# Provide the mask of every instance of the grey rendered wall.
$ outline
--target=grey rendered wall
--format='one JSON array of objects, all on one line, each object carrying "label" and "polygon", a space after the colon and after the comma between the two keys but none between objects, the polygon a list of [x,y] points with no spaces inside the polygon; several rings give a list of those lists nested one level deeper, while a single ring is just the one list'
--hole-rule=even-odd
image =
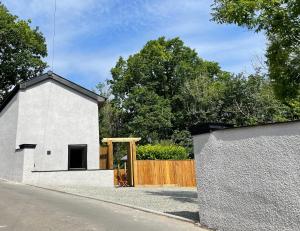
[{"label": "grey rendered wall", "polygon": [[15,151],[17,147],[16,143],[16,139],[18,118],[18,114],[19,98],[17,94],[10,102],[5,108],[4,110],[0,112],[0,178],[19,182],[22,181],[23,167],[23,157],[20,153]]},{"label": "grey rendered wall", "polygon": [[[37,144],[34,157],[34,170],[42,171],[49,170],[68,170],[68,144],[88,144],[87,163],[89,169],[99,169],[99,142],[98,119],[98,107],[97,102],[70,89],[52,80],[49,80],[33,87],[19,92],[20,95],[19,118],[17,140],[17,144],[29,143],[30,144]],[[51,151],[51,155],[47,155],[47,150]]]},{"label": "grey rendered wall", "polygon": [[300,122],[292,122],[279,124],[217,131],[207,134],[199,135],[194,137],[194,148],[197,167],[197,176],[200,223],[216,230],[245,231],[252,230],[267,231],[300,231]]}]

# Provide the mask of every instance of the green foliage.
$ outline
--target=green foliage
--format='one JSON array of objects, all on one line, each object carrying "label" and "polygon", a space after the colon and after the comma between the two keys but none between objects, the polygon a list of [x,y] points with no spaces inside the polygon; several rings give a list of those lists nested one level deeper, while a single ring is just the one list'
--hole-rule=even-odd
[{"label": "green foliage", "polygon": [[19,20],[17,16],[10,14],[6,7],[0,2],[0,74],[0,103],[13,86],[22,81],[36,76],[41,73],[46,67],[46,63],[41,60],[47,55],[47,48],[45,43],[45,39],[37,27],[34,29],[30,28],[30,21]]},{"label": "green foliage", "polygon": [[169,99],[177,94],[178,90],[186,80],[200,73],[208,73],[212,76],[220,69],[216,63],[207,62],[200,59],[195,51],[184,45],[182,41],[178,38],[167,40],[163,37],[156,40],[152,40],[147,43],[139,53],[129,56],[128,60],[125,60],[121,57],[114,68],[112,70],[112,79],[109,83],[111,84],[113,94],[120,100],[125,100],[126,96],[137,86],[147,87],[148,90],[153,91],[158,95],[166,99]]},{"label": "green foliage", "polygon": [[187,151],[184,147],[177,145],[163,145],[159,144],[153,145],[147,144],[149,145],[139,145],[137,148],[137,159],[142,160],[148,160],[146,159],[155,160],[155,159],[166,160],[170,159],[173,160],[181,160],[188,159],[188,155]]},{"label": "green foliage", "polygon": [[128,134],[142,137],[142,143],[152,142],[156,142],[161,139],[169,139],[172,134],[174,129],[186,129],[182,103],[181,98],[181,89],[186,81],[194,78],[199,75],[204,74],[212,78],[222,72],[217,63],[205,61],[200,58],[195,51],[188,47],[178,38],[167,40],[163,37],[156,40],[152,40],[147,43],[140,52],[130,56],[126,61],[121,57],[112,71],[112,80],[108,81],[112,90],[114,105],[122,112],[120,115],[124,127],[123,131]]},{"label": "green foliage", "polygon": [[193,158],[193,142],[192,137],[190,132],[186,130],[175,130],[172,135],[171,138],[171,140],[174,144],[185,147],[188,153],[190,158]]},{"label": "green foliage", "polygon": [[289,114],[290,109],[278,100],[276,98],[269,81],[258,75],[251,75],[246,78],[243,75],[233,76],[232,80],[226,83],[226,91],[224,95],[224,104],[222,108],[223,121],[237,125],[237,126],[261,124],[294,119]]},{"label": "green foliage", "polygon": [[117,112],[110,101],[106,101],[101,107],[99,111],[99,127],[100,139],[107,137],[113,137],[114,135],[114,131],[118,130],[117,129],[118,122],[117,121]]},{"label": "green foliage", "polygon": [[300,59],[300,0],[235,0],[214,0],[213,9],[213,20],[220,23],[232,23],[252,29],[258,32],[263,30],[269,40],[269,44],[266,55],[270,79],[272,79],[276,95],[283,100],[288,100],[299,97],[300,91],[300,67],[299,63]]},{"label": "green foliage", "polygon": [[270,82],[262,76],[257,74],[246,77],[242,75],[233,75],[223,76],[220,78],[211,79],[207,77],[200,77],[186,82],[183,92],[184,105],[187,121],[190,121],[190,125],[198,123],[215,122],[229,123],[237,126],[250,125],[289,120],[295,119],[298,116],[293,113],[291,108],[277,100],[273,92]]},{"label": "green foliage", "polygon": [[219,112],[222,110],[224,96],[226,89],[225,81],[219,80],[219,78],[213,79],[206,76],[199,76],[193,79],[186,81],[182,89],[181,98],[183,102],[183,106],[184,110],[182,112],[183,116],[185,119],[186,127],[190,127],[191,125],[199,123],[212,122],[212,121],[217,122],[220,120]]},{"label": "green foliage", "polygon": [[171,121],[172,115],[169,101],[159,96],[154,92],[146,89],[146,88],[139,87],[133,89],[131,93],[128,94],[128,99],[124,102],[123,107],[126,112],[126,118],[125,118],[127,129],[131,135],[140,137],[138,136],[144,137],[142,142],[147,142],[151,143],[156,142],[166,137],[170,130],[172,126]]},{"label": "green foliage", "polygon": [[[300,42],[294,46],[290,45],[284,45],[284,41],[280,38],[276,36],[270,36],[270,43],[267,51],[267,55],[269,70],[270,79],[274,80],[273,85],[275,92],[278,97],[287,101],[299,98],[300,94],[300,64]],[[299,39],[300,41],[300,34]]]},{"label": "green foliage", "polygon": [[117,107],[114,106],[112,101],[110,100],[111,96],[111,92],[109,86],[108,86],[104,83],[99,83],[96,87],[96,92],[102,96],[107,98],[105,103],[100,107],[99,112],[99,131],[100,143],[102,139],[102,138],[109,137],[117,137],[122,134],[119,134],[122,129],[122,124],[120,120],[120,112]]},{"label": "green foliage", "polygon": [[162,38],[148,42],[141,51],[131,56],[127,60],[120,58],[112,71],[112,80],[107,81],[111,90],[107,104],[102,110],[106,119],[102,118],[100,129],[104,131],[106,125],[108,133],[114,136],[133,136],[142,137],[140,144],[150,143],[155,144],[159,143],[163,146],[174,144],[183,146],[192,158],[192,139],[188,129],[195,124],[209,122],[220,122],[233,124],[239,126],[299,119],[300,104],[297,98],[284,103],[278,100],[275,96],[272,83],[267,76],[258,73],[248,76],[242,74],[236,75],[222,71],[217,63],[202,60],[195,51],[185,46],[179,38],[167,40]]},{"label": "green foliage", "polygon": [[290,108],[290,114],[292,117],[292,118],[296,120],[296,119],[300,119],[300,96],[296,99],[291,100],[287,102],[286,101],[286,105]]}]

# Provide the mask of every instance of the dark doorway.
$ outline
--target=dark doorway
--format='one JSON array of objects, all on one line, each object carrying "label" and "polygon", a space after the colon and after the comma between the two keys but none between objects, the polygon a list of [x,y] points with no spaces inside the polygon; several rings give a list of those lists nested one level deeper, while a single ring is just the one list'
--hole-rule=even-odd
[{"label": "dark doorway", "polygon": [[70,145],[68,146],[69,164],[68,169],[71,170],[86,170],[87,168],[87,145]]}]

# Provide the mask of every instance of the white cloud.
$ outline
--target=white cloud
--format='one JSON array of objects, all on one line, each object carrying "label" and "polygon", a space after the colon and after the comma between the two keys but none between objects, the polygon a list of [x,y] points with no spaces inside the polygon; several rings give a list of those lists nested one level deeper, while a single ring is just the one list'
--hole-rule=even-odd
[{"label": "white cloud", "polygon": [[265,38],[261,35],[256,34],[252,34],[251,36],[248,35],[239,37],[237,38],[227,39],[223,41],[203,41],[195,44],[191,42],[191,47],[195,48],[200,54],[209,55],[211,55],[218,54],[228,58],[228,52],[233,53],[238,57],[241,55],[245,55],[247,53],[253,54],[253,55],[258,52],[259,53],[264,52],[265,46]]},{"label": "white cloud", "polygon": [[[137,0],[133,1],[111,0],[57,0],[55,50],[55,71],[76,80],[89,88],[98,82],[110,77],[110,69],[116,62],[119,56],[127,56],[139,50],[150,39],[155,39],[160,36],[165,36],[169,38],[179,36],[189,46],[196,49],[200,56],[210,60],[218,61],[226,70],[239,72],[246,69],[251,71],[251,58],[256,55],[262,56],[265,48],[263,35],[258,36],[251,32],[246,32],[233,26],[218,25],[210,21],[210,6],[213,0],[189,0],[185,1],[163,0]],[[45,59],[51,64],[52,45],[54,0],[1,0],[14,13],[24,19],[31,18],[34,26],[38,25],[46,38],[49,56]],[[236,36],[227,36],[232,34]]]},{"label": "white cloud", "polygon": [[258,56],[262,57],[265,52],[265,45],[266,41],[264,36],[256,34],[248,35],[235,38],[222,41],[208,41],[188,44],[192,47],[197,51],[200,56],[205,58],[211,60],[219,62],[224,69],[228,71],[235,72],[247,72],[249,73],[253,72],[253,67],[252,62],[254,57]]}]

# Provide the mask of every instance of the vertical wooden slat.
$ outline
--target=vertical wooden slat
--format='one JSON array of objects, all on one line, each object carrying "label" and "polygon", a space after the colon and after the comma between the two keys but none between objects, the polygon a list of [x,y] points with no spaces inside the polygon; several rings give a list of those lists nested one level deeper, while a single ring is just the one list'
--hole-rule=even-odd
[{"label": "vertical wooden slat", "polygon": [[132,158],[132,144],[133,143],[129,142],[128,147],[127,161],[128,171],[128,181],[130,186],[133,186],[133,168],[132,163],[133,165]]},{"label": "vertical wooden slat", "polygon": [[185,187],[196,187],[196,180],[194,164],[194,160],[136,160],[134,166],[134,171],[136,172],[135,181],[135,185],[175,185]]},{"label": "vertical wooden slat", "polygon": [[137,173],[136,162],[136,143],[133,141],[131,141],[131,146],[132,158],[132,162],[133,172],[132,170],[133,176],[133,180],[132,184],[133,182],[132,186],[135,186],[138,172]]},{"label": "vertical wooden slat", "polygon": [[107,158],[108,154],[107,156],[108,148],[105,146],[100,146],[99,154],[100,152],[99,159],[99,168],[102,169],[107,169]]}]

